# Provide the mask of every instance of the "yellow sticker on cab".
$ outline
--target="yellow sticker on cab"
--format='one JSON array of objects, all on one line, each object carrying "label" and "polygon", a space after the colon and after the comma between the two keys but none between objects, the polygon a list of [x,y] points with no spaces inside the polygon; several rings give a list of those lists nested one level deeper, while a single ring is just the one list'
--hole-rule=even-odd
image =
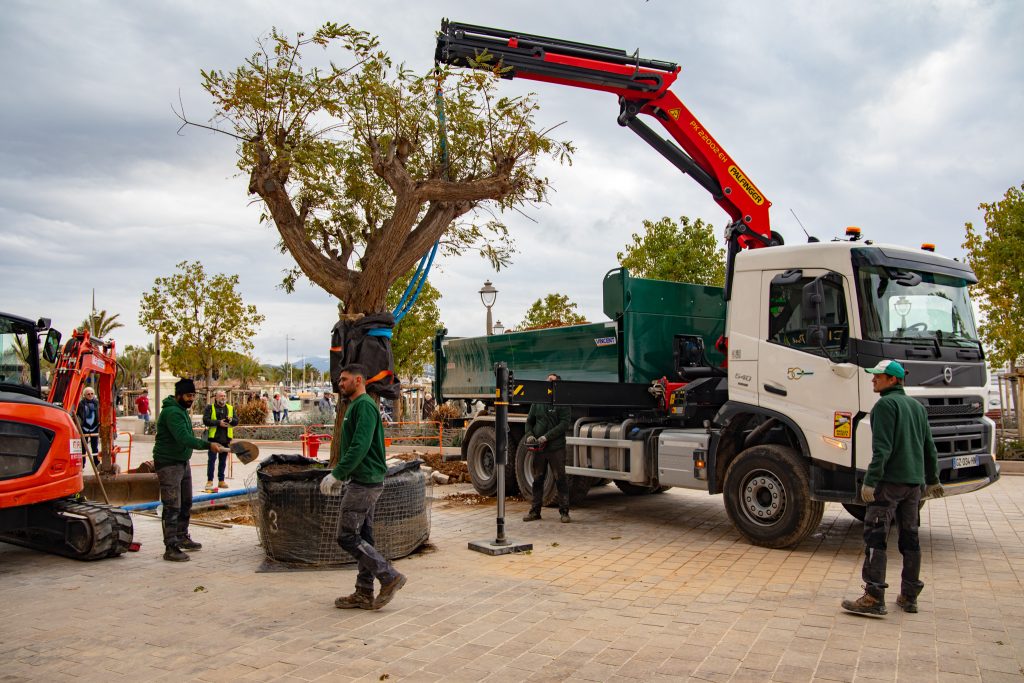
[{"label": "yellow sticker on cab", "polygon": [[834,414],[834,438],[844,438],[848,439],[852,437],[852,413],[837,411]]}]

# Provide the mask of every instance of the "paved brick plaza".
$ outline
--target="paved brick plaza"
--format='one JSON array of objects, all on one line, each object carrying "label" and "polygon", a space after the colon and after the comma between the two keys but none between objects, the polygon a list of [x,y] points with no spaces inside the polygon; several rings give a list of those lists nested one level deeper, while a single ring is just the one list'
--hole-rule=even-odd
[{"label": "paved brick plaza", "polygon": [[[860,594],[861,525],[831,503],[818,533],[794,551],[771,551],[746,545],[731,529],[719,498],[680,490],[641,498],[626,498],[613,487],[599,488],[566,526],[549,510],[541,523],[523,524],[524,503],[509,503],[510,536],[535,543],[533,554],[492,558],[468,551],[467,542],[492,535],[494,508],[434,500],[432,538],[436,551],[397,562],[411,580],[391,605],[378,612],[336,610],[332,599],[351,590],[354,572],[254,573],[262,558],[253,527],[194,528],[194,536],[207,546],[186,565],[163,562],[158,521],[135,517],[142,551],[116,560],[80,563],[0,544],[0,681],[305,680],[423,681],[614,680],[803,681],[807,680],[1016,681],[1024,680],[1024,547],[1021,536],[1024,477],[1007,477],[980,493],[929,503],[921,520],[925,587],[919,615],[901,614],[889,595],[890,615],[883,619],[857,617],[840,611],[840,598]],[[888,576],[898,584],[899,555],[893,551]],[[437,487],[434,496],[444,496],[456,487]]]}]

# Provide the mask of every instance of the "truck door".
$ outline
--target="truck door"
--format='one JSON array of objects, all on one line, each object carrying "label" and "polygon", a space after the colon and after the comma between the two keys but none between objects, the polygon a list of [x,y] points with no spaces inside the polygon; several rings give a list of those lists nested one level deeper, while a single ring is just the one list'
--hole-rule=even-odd
[{"label": "truck door", "polygon": [[[857,366],[847,362],[852,304],[850,284],[841,275],[820,269],[763,272],[758,384],[759,405],[789,417],[802,430],[813,458],[849,467],[853,461],[852,443],[853,421],[859,405]],[[824,295],[821,309],[822,334],[819,340],[809,338],[803,313],[805,286],[820,276],[827,276],[822,279]]]}]

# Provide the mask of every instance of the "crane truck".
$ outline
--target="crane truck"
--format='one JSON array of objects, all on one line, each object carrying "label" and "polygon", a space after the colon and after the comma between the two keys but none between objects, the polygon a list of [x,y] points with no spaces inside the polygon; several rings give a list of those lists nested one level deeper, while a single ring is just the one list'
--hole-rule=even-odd
[{"label": "crane truck", "polygon": [[[932,244],[916,249],[862,240],[859,229],[848,229],[845,238],[789,246],[769,227],[769,200],[670,88],[681,67],[607,47],[446,21],[437,37],[435,59],[442,64],[490,69],[504,78],[522,78],[610,93],[619,97],[618,120],[707,190],[729,215],[724,288],[634,278],[624,269],[611,270],[602,282],[606,322],[477,338],[449,338],[442,329],[435,341],[435,397],[494,402],[493,364],[504,360],[514,375],[510,388],[508,482],[527,492],[532,485],[531,455],[522,439],[526,409],[532,402],[570,405],[574,422],[567,440],[567,471],[571,476],[571,495],[579,499],[593,485],[611,480],[627,495],[653,494],[674,486],[722,494],[727,514],[739,533],[752,544],[776,548],[794,546],[818,528],[827,501],[837,502],[861,520],[866,509],[858,491],[871,457],[870,410],[877,399],[863,370],[892,357],[907,367],[906,392],[924,405],[939,455],[940,478],[949,496],[977,490],[998,480],[992,422],[984,414],[988,377],[967,288],[978,280],[966,264],[935,254]],[[486,410],[468,423],[461,451],[477,491],[493,496],[496,485],[494,416]],[[663,139],[638,116],[655,118],[672,136]],[[549,372],[562,376],[558,382],[546,382]]]}]

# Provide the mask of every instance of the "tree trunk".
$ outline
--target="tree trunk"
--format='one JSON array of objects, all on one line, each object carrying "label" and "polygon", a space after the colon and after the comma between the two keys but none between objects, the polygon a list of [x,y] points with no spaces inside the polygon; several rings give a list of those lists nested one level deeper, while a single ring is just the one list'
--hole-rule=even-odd
[{"label": "tree trunk", "polygon": [[340,459],[341,453],[342,427],[344,416],[347,410],[347,404],[343,401],[341,396],[339,396],[331,443],[329,466],[332,470],[335,467]]}]

